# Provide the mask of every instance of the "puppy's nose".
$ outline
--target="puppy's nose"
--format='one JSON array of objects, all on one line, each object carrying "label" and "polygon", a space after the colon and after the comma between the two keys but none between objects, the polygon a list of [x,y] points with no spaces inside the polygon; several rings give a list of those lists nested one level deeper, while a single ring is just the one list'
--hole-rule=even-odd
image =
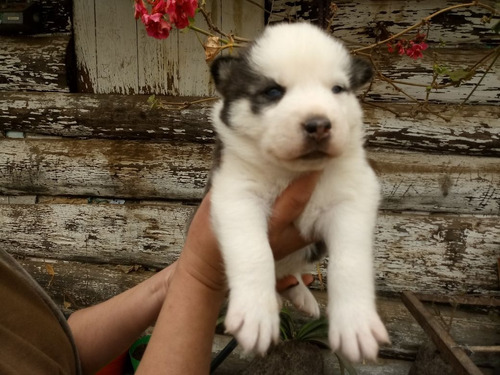
[{"label": "puppy's nose", "polygon": [[324,139],[330,135],[331,123],[329,119],[324,117],[314,117],[307,120],[303,123],[303,127],[307,135],[308,136],[317,140]]}]

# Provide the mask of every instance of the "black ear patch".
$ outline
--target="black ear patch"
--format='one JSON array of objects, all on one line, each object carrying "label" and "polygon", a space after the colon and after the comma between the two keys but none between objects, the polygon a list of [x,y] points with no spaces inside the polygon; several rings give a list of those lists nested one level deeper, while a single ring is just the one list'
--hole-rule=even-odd
[{"label": "black ear patch", "polygon": [[225,96],[228,90],[228,85],[231,81],[236,75],[236,73],[239,69],[238,67],[242,64],[242,60],[240,57],[226,56],[220,56],[214,60],[210,68],[211,75],[214,81],[216,87],[219,92],[224,96]]},{"label": "black ear patch", "polygon": [[352,90],[356,90],[365,84],[370,81],[373,75],[373,70],[370,63],[367,61],[358,57],[351,57],[350,78],[350,85]]}]

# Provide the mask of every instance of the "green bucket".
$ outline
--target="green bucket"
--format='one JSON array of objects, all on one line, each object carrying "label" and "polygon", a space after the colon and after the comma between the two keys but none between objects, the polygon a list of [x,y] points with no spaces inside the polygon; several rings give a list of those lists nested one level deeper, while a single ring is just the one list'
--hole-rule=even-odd
[{"label": "green bucket", "polygon": [[132,344],[132,345],[129,350],[129,356],[135,373],[139,365],[140,361],[141,360],[136,358],[137,353],[134,352],[138,351],[139,353],[141,358],[150,339],[151,335],[147,335],[140,338]]}]

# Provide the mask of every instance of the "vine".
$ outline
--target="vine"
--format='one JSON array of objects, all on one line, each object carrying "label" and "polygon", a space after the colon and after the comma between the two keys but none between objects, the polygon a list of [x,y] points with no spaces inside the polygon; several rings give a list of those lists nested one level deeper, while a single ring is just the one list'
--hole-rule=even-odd
[{"label": "vine", "polygon": [[[461,9],[478,8],[486,12],[482,20],[483,24],[491,23],[498,13],[494,8],[479,1],[474,1],[442,8],[403,30],[393,34],[380,21],[375,28],[378,40],[371,44],[351,49],[351,53],[367,58],[372,64],[376,79],[386,83],[397,93],[404,96],[407,101],[415,105],[414,113],[427,112],[449,122],[471,98],[492,68],[500,55],[500,47],[496,47],[481,56],[467,68],[452,69],[448,64],[439,62],[439,56],[427,42],[432,28],[432,21],[438,16]],[[151,15],[147,10],[142,0],[135,0],[136,18],[141,18],[151,36],[165,38],[174,25],[178,28],[187,28],[206,38],[200,40],[207,62],[211,61],[223,51],[246,46],[251,40],[221,30],[213,21],[205,0],[198,1],[196,11],[201,14],[207,25],[207,31],[194,25],[194,0],[147,0],[151,8]],[[428,83],[410,82],[393,79],[383,72],[383,64],[380,62],[387,53],[398,54],[403,58],[420,59],[425,57],[433,59],[432,68]],[[464,99],[457,106],[450,116],[446,116],[432,109],[432,93],[451,87],[457,87],[476,77],[481,74]],[[373,91],[373,81],[362,94],[360,99],[366,104],[387,110],[398,116],[400,115],[387,107],[367,99]],[[330,3],[330,16],[326,21],[325,29],[331,32],[338,12],[338,5]],[[425,93],[424,98],[420,99],[411,94],[406,87],[420,87]],[[275,17],[271,1],[271,9],[265,9],[254,0],[245,0]],[[280,19],[290,22],[296,21],[291,15],[283,15]],[[500,21],[491,28],[492,33],[499,33]],[[162,106],[154,97],[149,104],[153,106]],[[156,31],[163,29],[169,31],[163,34]],[[194,103],[182,103],[183,108]],[[151,21],[155,15],[157,23]],[[168,5],[176,3],[176,8]]]}]

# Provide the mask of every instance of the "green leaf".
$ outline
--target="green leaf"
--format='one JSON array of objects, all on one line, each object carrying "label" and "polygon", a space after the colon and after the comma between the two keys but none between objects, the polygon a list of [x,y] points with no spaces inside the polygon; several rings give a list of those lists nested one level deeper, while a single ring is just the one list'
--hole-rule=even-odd
[{"label": "green leaf", "polygon": [[280,328],[281,336],[283,340],[290,340],[294,338],[295,334],[295,325],[291,316],[289,312],[285,309],[283,309],[280,313]]},{"label": "green leaf", "polygon": [[350,375],[355,375],[359,374],[357,372],[350,362],[346,359],[340,354],[336,352],[335,353],[335,354],[339,362],[340,367],[341,371],[341,374],[345,375],[345,370],[347,370],[347,373]]},{"label": "green leaf", "polygon": [[147,100],[147,102],[150,106],[150,109],[155,109],[159,107],[159,101],[154,94],[150,96],[149,96]]},{"label": "green leaf", "polygon": [[445,66],[440,65],[438,64],[434,64],[433,66],[433,70],[435,74],[440,75],[446,75],[449,73],[449,69]]},{"label": "green leaf", "polygon": [[325,316],[311,321],[303,325],[296,335],[296,339],[303,341],[308,341],[316,339],[320,339],[328,337],[328,321]]},{"label": "green leaf", "polygon": [[500,34],[500,21],[498,21],[492,28],[493,31],[498,34],[499,32]]},{"label": "green leaf", "polygon": [[475,73],[475,71],[470,71],[462,69],[456,69],[458,70],[448,72],[448,75],[451,80],[452,81],[456,83],[467,80],[471,79]]}]

